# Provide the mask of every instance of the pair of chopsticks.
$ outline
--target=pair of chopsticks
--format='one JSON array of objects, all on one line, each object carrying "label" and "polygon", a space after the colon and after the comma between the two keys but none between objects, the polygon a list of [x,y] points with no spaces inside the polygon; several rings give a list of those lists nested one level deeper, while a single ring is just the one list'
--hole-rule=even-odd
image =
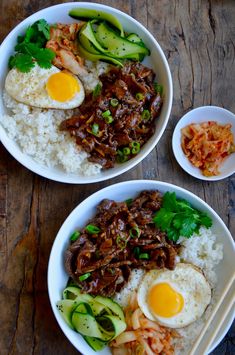
[{"label": "pair of chopsticks", "polygon": [[[220,320],[216,326],[209,330],[209,327],[214,325],[212,323],[219,309],[223,304],[223,302],[228,294],[232,289],[234,290],[235,273],[234,273],[224,289],[223,293],[213,310],[211,314],[199,336],[193,346],[189,354],[190,355],[204,355],[208,353],[210,348],[212,344],[223,324],[227,316],[235,304],[235,296],[234,291],[231,298],[228,303],[224,306],[223,310],[223,314]],[[208,330],[210,334],[206,334]],[[207,338],[208,335],[208,340]]]}]

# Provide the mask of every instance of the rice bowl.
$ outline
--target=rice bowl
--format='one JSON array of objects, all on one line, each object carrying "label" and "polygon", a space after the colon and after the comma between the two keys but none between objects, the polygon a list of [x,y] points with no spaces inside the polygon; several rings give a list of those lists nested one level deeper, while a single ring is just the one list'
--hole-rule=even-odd
[{"label": "rice bowl", "polygon": [[[2,143],[15,158],[29,169],[41,175],[52,179],[58,181],[70,183],[87,183],[105,180],[118,175],[128,170],[140,162],[155,146],[163,133],[167,123],[172,103],[172,84],[171,77],[168,65],[160,47],[155,40],[143,26],[129,16],[109,7],[97,4],[79,3],[79,6],[98,9],[113,13],[122,22],[125,29],[129,32],[134,32],[138,33],[152,50],[151,56],[147,58],[144,64],[153,68],[157,75],[158,81],[164,85],[164,102],[160,116],[156,124],[156,128],[155,133],[144,146],[140,154],[129,161],[121,165],[117,165],[109,171],[103,171],[99,172],[100,168],[96,165],[92,168],[93,177],[89,174],[89,168],[79,169],[75,172],[71,170],[71,166],[76,164],[70,164],[70,168],[65,169],[66,164],[58,165],[56,161],[48,166],[37,162],[41,159],[32,158],[29,154],[30,149],[34,150],[34,147],[21,148],[11,137],[15,137],[13,132],[8,135],[6,129],[3,128],[4,124],[0,126],[0,134]],[[42,10],[26,19],[13,30],[3,42],[0,49],[1,55],[1,63],[3,69],[1,75],[1,87],[3,88],[7,67],[8,59],[12,52],[17,36],[25,30],[27,26],[33,23],[34,21],[43,17],[50,23],[57,21],[68,23],[74,22],[67,14],[69,10],[78,5],[73,3],[67,3]],[[9,108],[7,113],[2,97],[1,99],[0,106],[1,115],[9,114]],[[9,123],[4,126],[9,128]],[[44,161],[49,160],[45,157]],[[56,19],[55,16],[55,8],[56,10]],[[27,149],[27,154],[24,153]]]},{"label": "rice bowl", "polygon": [[[213,220],[213,225],[212,229],[207,231],[201,230],[203,237],[199,244],[195,240],[198,236],[186,242],[192,243],[191,245],[194,249],[194,253],[184,252],[179,256],[183,259],[196,264],[200,267],[204,267],[205,263],[205,255],[207,262],[210,258],[205,274],[211,284],[215,284],[215,279],[212,268],[216,272],[218,282],[215,293],[216,297],[220,297],[221,291],[222,293],[226,280],[222,277],[226,274],[228,279],[232,273],[230,260],[232,260],[234,253],[234,243],[230,234],[221,220],[212,209],[201,200],[194,195],[181,188],[163,182],[145,181],[131,181],[108,187],[94,194],[87,199],[74,210],[62,226],[58,234],[52,249],[50,259],[48,273],[48,284],[50,300],[54,313],[59,324],[63,331],[76,348],[84,354],[88,352],[93,353],[78,335],[71,330],[65,325],[61,319],[55,306],[56,303],[61,296],[61,292],[64,287],[67,277],[63,265],[63,253],[67,246],[68,240],[68,236],[77,228],[81,228],[95,213],[95,206],[103,199],[107,197],[115,200],[122,201],[135,196],[139,191],[146,190],[153,190],[157,189],[164,193],[167,191],[175,191],[179,198],[187,199],[194,207],[207,212]],[[232,321],[234,314],[230,314],[230,319],[213,345],[213,349],[222,338]],[[190,330],[187,335],[186,328],[181,330],[184,336],[189,336]],[[216,266],[217,261],[221,258],[224,251],[224,257],[220,264]],[[99,354],[110,354],[109,350],[105,349]],[[199,330],[202,326],[202,322],[198,321],[197,326]],[[135,283],[134,288],[138,286],[137,278],[135,276]],[[208,318],[209,309],[204,317]],[[143,276],[140,272],[139,279]],[[194,248],[195,242],[198,248]],[[219,298],[213,298],[215,302]],[[217,236],[215,241],[214,233]],[[194,332],[191,331],[192,338]],[[58,270],[57,274],[54,270]]]}]

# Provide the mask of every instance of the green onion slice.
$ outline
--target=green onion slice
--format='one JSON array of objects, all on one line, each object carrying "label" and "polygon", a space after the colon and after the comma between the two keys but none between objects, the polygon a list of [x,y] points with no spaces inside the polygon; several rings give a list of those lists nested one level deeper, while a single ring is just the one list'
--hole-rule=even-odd
[{"label": "green onion slice", "polygon": [[110,103],[112,107],[117,107],[119,103],[118,99],[114,98],[110,100]]},{"label": "green onion slice", "polygon": [[129,155],[131,152],[129,147],[124,147],[123,150],[123,154],[125,155]]},{"label": "green onion slice", "polygon": [[90,224],[85,227],[85,228],[88,233],[92,234],[96,234],[100,232],[100,228],[94,225]]},{"label": "green onion slice", "polygon": [[99,132],[99,124],[95,123],[92,125],[92,134],[97,135]]},{"label": "green onion slice", "polygon": [[95,87],[92,94],[93,98],[98,98],[96,97],[100,96],[102,89],[102,88],[101,84],[98,83]]},{"label": "green onion slice", "polygon": [[105,121],[108,125],[109,124],[113,122],[113,118],[110,114],[110,116],[105,117]]},{"label": "green onion slice", "polygon": [[130,206],[133,200],[132,198],[125,200],[125,204],[126,203],[128,207]]},{"label": "green onion slice", "polygon": [[139,259],[149,259],[149,254],[147,253],[143,253],[139,254]]},{"label": "green onion slice", "polygon": [[91,274],[90,272],[84,274],[80,276],[79,275],[79,280],[82,281],[83,281],[89,278]]},{"label": "green onion slice", "polygon": [[140,254],[140,247],[134,247],[134,250],[133,251],[136,258],[138,258]]},{"label": "green onion slice", "polygon": [[129,233],[130,231],[130,237],[133,238],[137,238],[139,237],[141,233],[140,229],[136,226],[137,227],[132,227],[134,228],[130,229]]},{"label": "green onion slice", "polygon": [[119,163],[123,163],[127,161],[128,160],[128,156],[123,154],[124,153],[120,150],[117,150],[117,162]]},{"label": "green onion slice", "polygon": [[145,110],[144,109],[141,115],[141,116],[144,121],[148,121],[151,117],[150,111],[146,109]]},{"label": "green onion slice", "polygon": [[136,94],[136,98],[139,102],[140,101],[144,99],[144,95],[142,93],[138,93]]},{"label": "green onion slice", "polygon": [[140,143],[135,141],[134,141],[133,142],[132,141],[130,145],[132,149],[132,151],[131,149],[132,154],[137,154],[140,150]]},{"label": "green onion slice", "polygon": [[72,241],[76,241],[79,237],[81,234],[79,231],[75,231],[70,237],[71,242]]},{"label": "green onion slice", "polygon": [[154,88],[155,92],[161,96],[162,96],[163,92],[163,86],[160,84],[156,83],[152,84],[154,85]]},{"label": "green onion slice", "polygon": [[105,118],[109,116],[111,116],[111,114],[110,110],[106,110],[106,111],[102,113],[102,117]]},{"label": "green onion slice", "polygon": [[127,244],[127,239],[126,241],[123,237],[122,238],[119,234],[116,239],[116,242],[120,249],[125,249],[125,248]]}]

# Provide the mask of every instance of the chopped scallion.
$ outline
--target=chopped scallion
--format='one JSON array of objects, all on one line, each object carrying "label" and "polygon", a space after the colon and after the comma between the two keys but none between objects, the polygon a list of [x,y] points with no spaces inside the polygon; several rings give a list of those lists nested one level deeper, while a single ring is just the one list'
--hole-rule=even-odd
[{"label": "chopped scallion", "polygon": [[143,253],[139,254],[139,259],[149,259],[149,254],[147,253]]},{"label": "chopped scallion", "polygon": [[141,116],[144,121],[148,121],[150,119],[151,115],[149,110],[145,109],[145,111],[144,109],[141,115]]},{"label": "chopped scallion", "polygon": [[137,154],[140,150],[140,143],[136,141],[132,141],[130,145],[132,149],[131,150],[132,154]]},{"label": "chopped scallion", "polygon": [[110,116],[105,117],[105,121],[108,125],[109,124],[113,122],[113,118],[110,114]]},{"label": "chopped scallion", "polygon": [[91,274],[90,272],[84,274],[80,276],[79,275],[79,280],[82,281],[83,281],[89,278]]},{"label": "chopped scallion", "polygon": [[134,247],[134,250],[133,251],[136,258],[138,258],[140,254],[140,248],[138,247]]},{"label": "chopped scallion", "polygon": [[116,242],[119,248],[121,249],[125,249],[125,248],[127,244],[127,239],[126,241],[123,237],[122,238],[119,234],[116,239]]},{"label": "chopped scallion", "polygon": [[155,92],[161,96],[162,96],[163,92],[163,86],[161,84],[155,83],[154,84],[154,88]]},{"label": "chopped scallion", "polygon": [[106,110],[106,111],[102,113],[102,117],[105,118],[109,116],[111,116],[111,114],[110,110]]},{"label": "chopped scallion", "polygon": [[131,152],[129,147],[124,147],[123,150],[123,154],[125,155],[129,155],[130,153]]},{"label": "chopped scallion", "polygon": [[128,160],[128,156],[123,154],[124,153],[120,150],[118,150],[117,153],[117,162],[119,163],[123,163],[127,161]]},{"label": "chopped scallion", "polygon": [[138,93],[136,94],[136,98],[139,102],[140,101],[144,99],[144,95],[142,93]]},{"label": "chopped scallion", "polygon": [[94,225],[90,224],[85,227],[85,228],[88,233],[92,234],[96,234],[100,232],[100,228]]},{"label": "chopped scallion", "polygon": [[101,94],[102,88],[101,84],[98,83],[94,89],[92,94],[93,98],[96,98]]},{"label": "chopped scallion", "polygon": [[110,100],[110,103],[112,107],[117,107],[119,103],[118,99],[114,98]]},{"label": "chopped scallion", "polygon": [[130,229],[130,237],[133,238],[137,238],[139,237],[141,233],[140,229],[136,226],[137,227],[132,227],[134,228]]},{"label": "chopped scallion", "polygon": [[78,231],[76,231],[73,233],[72,234],[70,237],[71,242],[72,241],[76,241],[79,237],[81,233]]},{"label": "chopped scallion", "polygon": [[129,200],[128,198],[125,202],[127,205],[129,207],[133,200],[131,197]]},{"label": "chopped scallion", "polygon": [[99,132],[99,124],[95,123],[92,125],[92,133],[93,135],[97,135]]}]

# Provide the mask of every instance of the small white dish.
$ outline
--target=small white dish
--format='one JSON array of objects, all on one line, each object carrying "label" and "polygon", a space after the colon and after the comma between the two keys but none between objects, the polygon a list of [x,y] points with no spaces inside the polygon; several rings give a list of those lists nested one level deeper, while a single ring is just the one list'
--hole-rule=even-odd
[{"label": "small white dish", "polygon": [[177,124],[174,131],[172,139],[172,144],[173,152],[178,163],[186,172],[192,176],[202,180],[212,181],[216,181],[221,180],[230,176],[235,172],[235,153],[226,158],[220,166],[220,175],[208,177],[203,175],[199,168],[194,167],[184,153],[181,146],[181,129],[192,123],[198,123],[210,121],[215,121],[220,124],[232,124],[231,130],[235,139],[235,115],[231,112],[227,110],[220,107],[214,106],[203,106],[190,111],[181,118]]}]

